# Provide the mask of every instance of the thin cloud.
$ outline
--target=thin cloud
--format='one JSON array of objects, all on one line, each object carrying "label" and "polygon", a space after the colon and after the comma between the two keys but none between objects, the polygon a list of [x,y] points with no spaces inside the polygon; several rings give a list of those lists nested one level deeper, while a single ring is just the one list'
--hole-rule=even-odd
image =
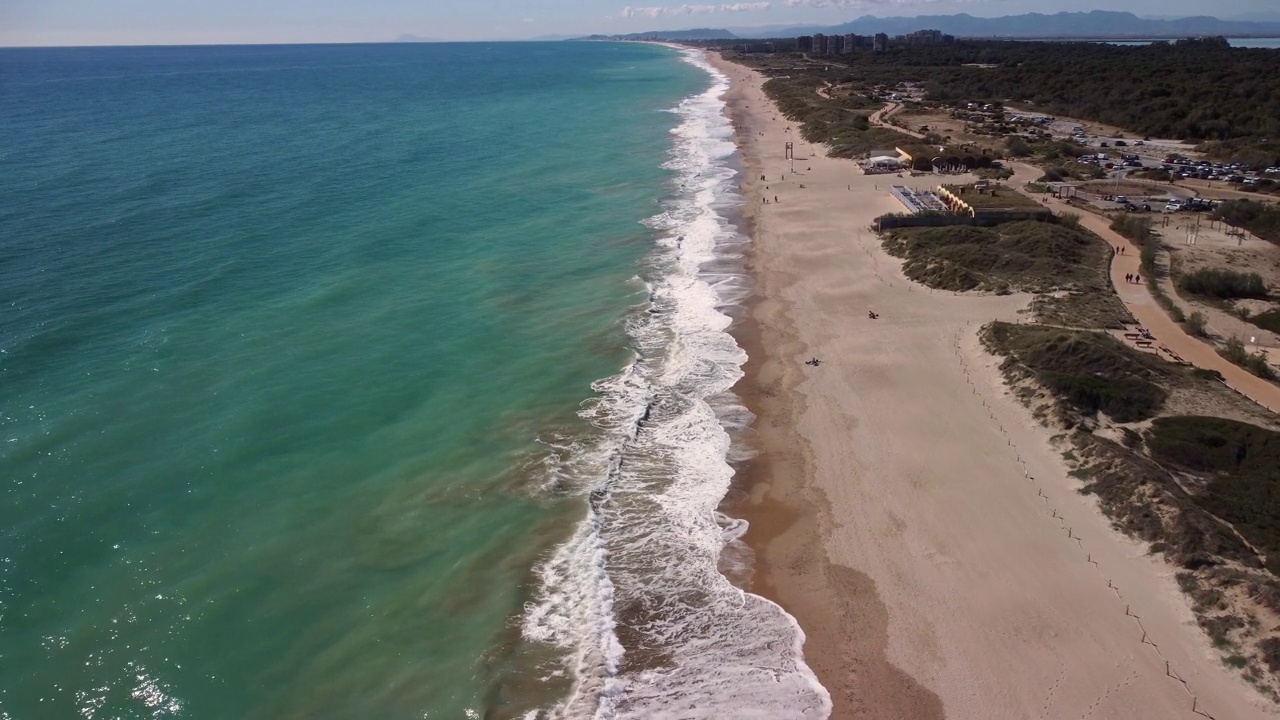
[{"label": "thin cloud", "polygon": [[655,18],[665,16],[673,16],[697,14],[708,14],[718,12],[743,12],[768,9],[771,2],[752,2],[751,3],[709,4],[666,6],[625,7],[621,12],[622,18]]}]

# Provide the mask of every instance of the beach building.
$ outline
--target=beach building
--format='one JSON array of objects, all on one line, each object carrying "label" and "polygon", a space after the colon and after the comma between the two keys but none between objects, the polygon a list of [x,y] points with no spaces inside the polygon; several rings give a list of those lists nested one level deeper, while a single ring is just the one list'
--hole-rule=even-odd
[{"label": "beach building", "polygon": [[901,173],[903,169],[903,164],[900,158],[895,155],[887,154],[885,155],[873,155],[860,163],[863,173],[869,175],[880,174]]}]

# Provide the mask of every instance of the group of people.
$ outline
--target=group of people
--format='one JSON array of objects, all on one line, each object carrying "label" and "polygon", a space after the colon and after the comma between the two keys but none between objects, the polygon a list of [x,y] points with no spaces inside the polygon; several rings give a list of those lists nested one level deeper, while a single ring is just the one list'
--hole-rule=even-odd
[{"label": "group of people", "polygon": [[1125,277],[1126,283],[1140,283],[1141,279],[1139,274],[1135,273],[1126,273]]},{"label": "group of people", "polygon": [[1117,255],[1125,255],[1125,248],[1122,246],[1115,246],[1113,249],[1113,253]]}]

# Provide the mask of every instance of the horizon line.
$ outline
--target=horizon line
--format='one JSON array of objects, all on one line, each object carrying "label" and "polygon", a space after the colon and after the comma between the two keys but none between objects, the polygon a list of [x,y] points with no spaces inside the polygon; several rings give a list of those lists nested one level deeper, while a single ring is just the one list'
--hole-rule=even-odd
[{"label": "horizon line", "polygon": [[421,40],[375,40],[353,41],[297,41],[245,42],[155,43],[74,44],[22,45],[8,45],[0,44],[0,50],[17,49],[26,49],[133,48],[166,47],[254,47],[336,45],[393,45],[493,43],[550,42],[566,42],[576,40],[576,38],[552,38],[478,39],[456,40],[441,39]]}]

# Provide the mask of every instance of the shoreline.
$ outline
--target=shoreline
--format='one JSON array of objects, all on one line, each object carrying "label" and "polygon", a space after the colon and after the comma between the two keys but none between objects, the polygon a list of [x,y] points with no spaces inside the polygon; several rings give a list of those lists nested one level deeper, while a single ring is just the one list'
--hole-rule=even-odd
[{"label": "shoreline", "polygon": [[[981,348],[976,329],[993,320],[1017,321],[1030,296],[953,296],[909,283],[867,227],[875,216],[900,209],[881,185],[932,186],[936,179],[863,176],[852,161],[827,158],[821,149],[788,134],[789,123],[763,95],[757,73],[707,52],[707,60],[732,80],[724,99],[743,161],[744,231],[753,238],[747,264],[757,291],[734,335],[749,357],[737,391],[756,419],[757,457],[743,464],[723,508],[751,524],[745,539],[757,556],[750,591],[776,602],[797,619],[806,636],[804,658],[832,696],[834,718],[956,718],[1102,716],[1121,717],[1191,717],[1193,691],[1200,710],[1221,717],[1275,717],[1259,694],[1220,664],[1173,579],[1173,568],[1114,530],[1091,497],[1082,496],[1051,436],[1007,390],[996,361]],[[785,139],[794,139],[797,159],[794,173],[780,150]],[[820,367],[805,367],[810,356],[823,359]],[[1142,616],[1138,633],[1129,609]],[[1183,680],[1169,678],[1167,660]],[[867,320],[871,308],[884,318]]]}]

